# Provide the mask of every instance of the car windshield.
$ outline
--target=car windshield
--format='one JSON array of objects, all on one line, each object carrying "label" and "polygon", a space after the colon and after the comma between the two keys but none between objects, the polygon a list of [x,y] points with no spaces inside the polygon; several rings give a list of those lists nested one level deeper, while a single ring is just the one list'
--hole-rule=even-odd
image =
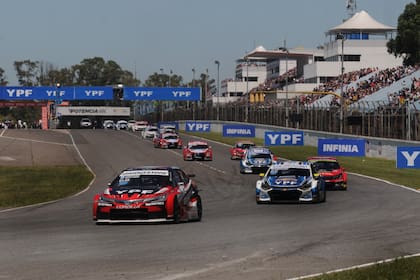
[{"label": "car windshield", "polygon": [[252,153],[251,155],[250,153],[250,158],[255,158],[270,159],[271,157],[271,155],[270,154],[260,153],[262,154],[258,153]]},{"label": "car windshield", "polygon": [[169,185],[169,176],[151,175],[143,175],[139,176],[119,176],[111,183],[111,187],[115,189],[129,189],[150,190],[157,190],[161,188]]},{"label": "car windshield", "polygon": [[174,140],[178,139],[178,136],[177,135],[167,135],[163,137],[163,138],[167,140],[176,139]]},{"label": "car windshield", "polygon": [[251,147],[255,146],[255,144],[249,143],[238,143],[237,146],[237,148],[246,149],[247,149]]},{"label": "car windshield", "polygon": [[193,150],[200,149],[207,149],[208,147],[208,145],[204,144],[194,144],[196,145],[191,145],[189,148]]},{"label": "car windshield", "polygon": [[314,163],[314,168],[317,170],[321,170],[321,171],[325,170],[326,171],[330,171],[340,169],[340,167],[338,163],[333,161],[319,161]]},{"label": "car windshield", "polygon": [[149,128],[148,131],[153,131],[151,132],[155,131],[159,131],[158,130],[157,128]]},{"label": "car windshield", "polygon": [[307,177],[310,176],[310,171],[309,169],[295,168],[289,168],[289,169],[282,170],[284,169],[274,169],[270,170],[269,175],[270,177],[289,176],[294,176],[296,177],[303,176]]}]

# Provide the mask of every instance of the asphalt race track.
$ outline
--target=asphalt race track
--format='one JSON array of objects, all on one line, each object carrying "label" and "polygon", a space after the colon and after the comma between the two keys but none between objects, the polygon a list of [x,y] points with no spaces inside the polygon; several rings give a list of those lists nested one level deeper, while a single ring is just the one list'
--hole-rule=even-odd
[{"label": "asphalt race track", "polygon": [[[153,148],[152,143],[126,131],[103,130],[72,130],[71,135],[84,158],[97,177],[90,189],[80,195],[49,204],[0,212],[0,279],[29,279],[33,280],[80,279],[109,280],[120,279],[228,279],[232,280],[271,279],[283,279],[327,271],[420,252],[420,193],[359,176],[349,175],[349,191],[328,191],[326,204],[295,204],[257,205],[255,201],[255,183],[258,175],[243,175],[239,173],[239,161],[230,160],[228,146],[212,143],[215,159],[211,162],[184,162],[180,150],[166,150]],[[195,175],[203,198],[203,222],[172,224],[96,225],[91,218],[92,199],[95,193],[102,191],[110,180],[123,168],[142,165],[176,165]],[[184,142],[188,138],[182,134]]]}]

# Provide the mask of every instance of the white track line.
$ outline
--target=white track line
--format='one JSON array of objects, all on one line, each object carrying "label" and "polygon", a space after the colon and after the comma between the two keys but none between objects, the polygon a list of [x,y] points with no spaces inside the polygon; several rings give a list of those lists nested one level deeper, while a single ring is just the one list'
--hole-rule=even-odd
[{"label": "white track line", "polygon": [[363,264],[349,267],[345,268],[338,269],[326,272],[320,273],[291,278],[285,279],[288,280],[298,280],[310,278],[334,273],[346,271],[359,268],[363,268],[368,267],[379,264],[383,264],[387,263],[392,262],[398,259],[403,259],[420,256],[420,252],[416,254],[408,255],[400,257],[383,260],[380,261]]}]

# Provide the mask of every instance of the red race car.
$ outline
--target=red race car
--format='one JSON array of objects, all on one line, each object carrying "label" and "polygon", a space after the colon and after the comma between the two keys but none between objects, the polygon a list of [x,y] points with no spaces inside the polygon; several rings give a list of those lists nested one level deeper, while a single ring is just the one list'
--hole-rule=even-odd
[{"label": "red race car", "polygon": [[177,134],[173,133],[162,133],[153,138],[153,143],[155,148],[176,148],[181,149],[182,147],[182,141],[180,137]]},{"label": "red race car", "polygon": [[347,174],[344,169],[339,163],[337,159],[333,157],[326,157],[318,156],[316,157],[309,157],[307,160],[312,163],[316,172],[320,174],[324,178],[326,187],[332,189],[340,189],[347,190]]},{"label": "red race car", "polygon": [[232,160],[237,159],[242,159],[243,156],[245,152],[245,150],[251,147],[255,147],[257,145],[253,142],[248,140],[243,140],[241,141],[237,141],[234,146],[230,148],[230,152],[231,158]]},{"label": "red race car", "polygon": [[191,178],[193,174],[187,174],[178,167],[154,166],[143,166],[138,168],[132,168],[123,170],[108,186],[103,193],[94,195],[93,208],[93,219],[98,224],[132,222],[161,222],[170,221],[174,222],[187,221],[200,221],[202,216],[202,202],[196,184]]},{"label": "red race car", "polygon": [[204,141],[189,141],[187,145],[183,149],[183,159],[186,160],[205,160],[212,161],[213,157],[212,147],[208,145],[208,143]]}]

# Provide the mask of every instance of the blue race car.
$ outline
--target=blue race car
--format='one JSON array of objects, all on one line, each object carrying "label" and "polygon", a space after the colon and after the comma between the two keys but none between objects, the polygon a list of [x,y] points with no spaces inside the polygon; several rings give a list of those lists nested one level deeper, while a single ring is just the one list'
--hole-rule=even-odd
[{"label": "blue race car", "polygon": [[326,202],[326,191],[324,179],[318,174],[314,173],[314,168],[310,162],[288,161],[274,163],[265,174],[261,174],[261,179],[256,182],[256,200],[257,204],[279,202]]},{"label": "blue race car", "polygon": [[245,153],[240,162],[240,173],[245,174],[245,173],[254,174],[265,173],[275,160],[272,152],[268,148],[262,147],[251,147],[245,151]]}]

